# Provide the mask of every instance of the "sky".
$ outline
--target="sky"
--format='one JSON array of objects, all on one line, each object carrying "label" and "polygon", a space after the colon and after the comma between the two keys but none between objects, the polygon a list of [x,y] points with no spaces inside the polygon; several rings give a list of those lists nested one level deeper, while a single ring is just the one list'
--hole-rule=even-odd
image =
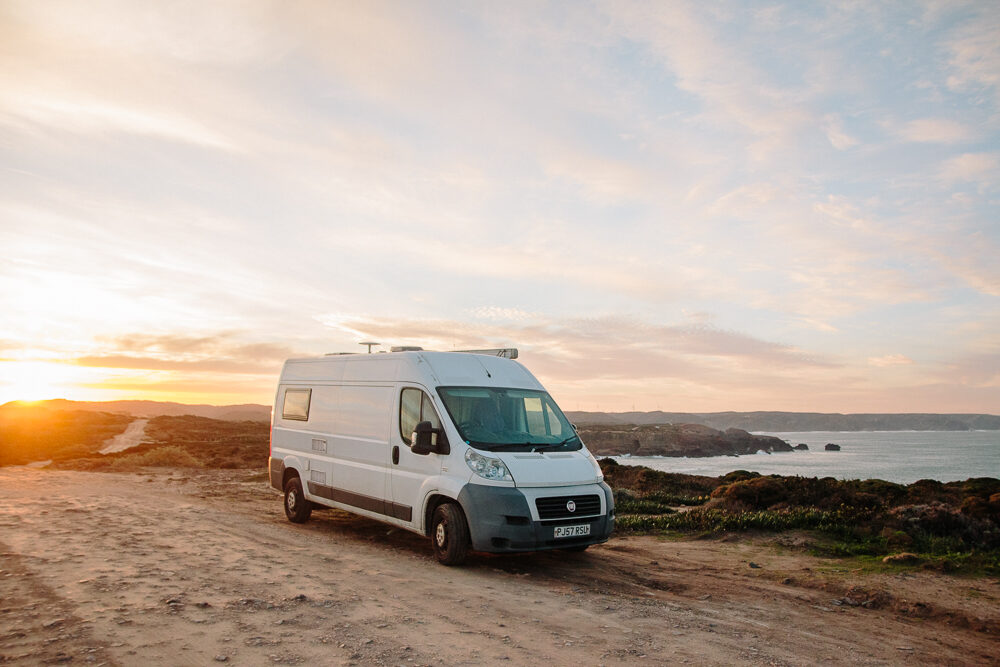
[{"label": "sky", "polygon": [[211,404],[270,403],[285,358],[364,349],[362,340],[443,350],[511,346],[566,410],[642,411],[1000,412],[1000,4],[993,2],[275,2],[0,1],[0,401],[62,397],[80,400],[149,399]]}]

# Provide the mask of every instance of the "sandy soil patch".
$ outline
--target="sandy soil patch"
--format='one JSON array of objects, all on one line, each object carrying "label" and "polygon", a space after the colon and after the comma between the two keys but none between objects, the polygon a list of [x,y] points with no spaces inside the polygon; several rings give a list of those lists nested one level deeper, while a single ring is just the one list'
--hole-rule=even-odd
[{"label": "sandy soil patch", "polygon": [[283,517],[280,496],[246,471],[153,470],[140,474],[120,474],[0,468],[0,664],[57,663],[122,665],[291,664],[433,665],[763,664],[991,664],[1000,656],[1000,582],[994,579],[960,579],[928,571],[885,576],[853,573],[840,561],[820,559],[752,540],[669,541],[648,537],[616,538],[583,554],[545,553],[511,557],[473,555],[465,568],[446,568],[436,563],[426,539],[338,511],[315,512],[309,524],[293,525]]}]

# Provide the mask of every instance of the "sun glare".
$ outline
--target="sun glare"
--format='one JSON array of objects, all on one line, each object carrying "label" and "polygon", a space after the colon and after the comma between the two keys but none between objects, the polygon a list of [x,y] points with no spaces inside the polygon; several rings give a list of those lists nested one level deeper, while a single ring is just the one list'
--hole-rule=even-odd
[{"label": "sun glare", "polygon": [[12,400],[33,401],[62,397],[66,394],[72,383],[68,375],[66,366],[62,364],[31,361],[33,362],[7,362],[0,365],[0,403]]},{"label": "sun glare", "polygon": [[24,360],[20,361],[0,361],[0,405],[12,401],[32,402],[56,398],[80,401],[102,401],[132,399],[218,404],[256,402],[269,404],[273,389],[271,377],[245,377],[236,383],[230,377],[219,375],[181,375],[171,372],[83,366],[57,361]]},{"label": "sun glare", "polygon": [[91,369],[83,368],[71,364],[43,361],[10,361],[0,363],[0,404],[15,400],[30,402],[55,398],[67,398],[75,400],[94,400],[98,398],[93,390],[87,388],[88,384],[101,380]]}]

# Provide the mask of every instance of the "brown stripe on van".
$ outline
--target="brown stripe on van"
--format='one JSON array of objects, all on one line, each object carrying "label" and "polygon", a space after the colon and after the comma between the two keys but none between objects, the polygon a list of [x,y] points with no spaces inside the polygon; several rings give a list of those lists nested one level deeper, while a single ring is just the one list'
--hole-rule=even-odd
[{"label": "brown stripe on van", "polygon": [[309,480],[308,487],[311,494],[336,502],[410,522],[412,518],[412,511],[411,507],[356,493],[332,487]]}]

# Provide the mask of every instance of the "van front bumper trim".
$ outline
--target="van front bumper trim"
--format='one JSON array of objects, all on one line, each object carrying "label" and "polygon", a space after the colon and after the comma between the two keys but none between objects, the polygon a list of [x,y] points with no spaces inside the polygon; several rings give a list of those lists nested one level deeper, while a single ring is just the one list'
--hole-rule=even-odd
[{"label": "van front bumper trim", "polygon": [[[598,485],[605,496],[608,513],[595,516],[582,516],[574,520],[537,521],[532,519],[527,497],[517,488],[472,484],[465,485],[458,497],[468,519],[472,548],[477,551],[497,553],[544,550],[595,544],[606,542],[614,528],[613,499],[610,488],[602,482]],[[553,535],[555,526],[563,523],[586,524],[590,526],[590,534],[582,537],[557,538]]]}]

